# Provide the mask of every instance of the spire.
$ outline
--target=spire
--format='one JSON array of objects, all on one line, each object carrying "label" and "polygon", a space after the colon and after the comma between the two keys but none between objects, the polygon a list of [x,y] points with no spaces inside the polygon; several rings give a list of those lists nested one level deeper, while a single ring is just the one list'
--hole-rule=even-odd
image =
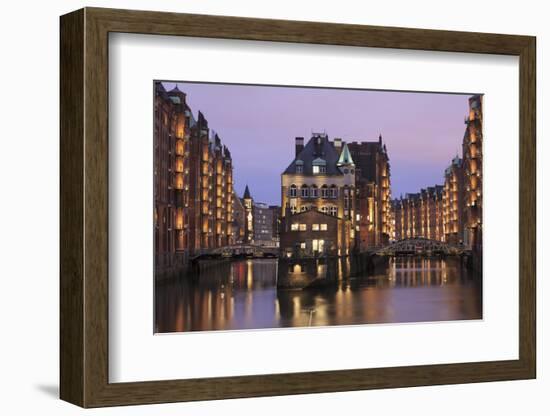
[{"label": "spire", "polygon": [[350,152],[348,148],[347,143],[344,143],[339,159],[337,163],[337,166],[351,165],[355,165],[353,160]]},{"label": "spire", "polygon": [[251,196],[248,185],[246,185],[243,197],[245,199],[252,199]]},{"label": "spire", "polygon": [[380,132],[379,137],[379,144],[382,144],[382,136]]},{"label": "spire", "polygon": [[181,93],[182,91],[178,88],[178,84],[176,83],[174,87],[170,92],[171,93]]}]

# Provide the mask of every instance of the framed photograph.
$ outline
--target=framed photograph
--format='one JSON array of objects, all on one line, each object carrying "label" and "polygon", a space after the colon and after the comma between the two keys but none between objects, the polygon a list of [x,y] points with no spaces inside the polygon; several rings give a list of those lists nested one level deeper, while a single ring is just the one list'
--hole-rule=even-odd
[{"label": "framed photograph", "polygon": [[61,352],[61,399],[85,407],[92,407],[536,378],[535,279],[535,37],[90,8],[61,16]]}]

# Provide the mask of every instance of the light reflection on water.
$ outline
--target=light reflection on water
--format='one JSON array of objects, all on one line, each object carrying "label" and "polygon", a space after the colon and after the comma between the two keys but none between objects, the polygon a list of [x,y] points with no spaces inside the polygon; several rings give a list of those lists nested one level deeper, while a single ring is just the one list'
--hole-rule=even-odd
[{"label": "light reflection on water", "polygon": [[316,326],[435,321],[481,319],[481,279],[465,268],[458,259],[433,259],[406,257],[389,260],[389,265],[376,273],[355,278],[345,277],[345,270],[350,268],[344,261],[339,267],[342,278],[337,286],[320,290],[277,290],[277,260],[243,260],[225,264],[202,275],[195,284],[184,278],[167,282],[158,282],[155,289],[155,332],[170,332]]}]

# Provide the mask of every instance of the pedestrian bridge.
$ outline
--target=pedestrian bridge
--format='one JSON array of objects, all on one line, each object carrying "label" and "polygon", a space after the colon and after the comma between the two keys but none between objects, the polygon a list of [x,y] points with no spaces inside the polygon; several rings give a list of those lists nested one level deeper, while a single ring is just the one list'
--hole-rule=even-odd
[{"label": "pedestrian bridge", "polygon": [[398,256],[401,255],[459,255],[468,254],[469,252],[462,244],[452,244],[440,241],[419,237],[400,240],[378,249],[374,253],[378,255]]}]

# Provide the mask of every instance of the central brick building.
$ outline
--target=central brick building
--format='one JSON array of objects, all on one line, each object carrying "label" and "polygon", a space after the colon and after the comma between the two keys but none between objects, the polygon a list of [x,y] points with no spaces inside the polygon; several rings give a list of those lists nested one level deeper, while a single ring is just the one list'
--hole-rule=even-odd
[{"label": "central brick building", "polygon": [[294,158],[281,177],[281,189],[282,213],[280,239],[280,245],[283,253],[290,254],[298,252],[317,255],[329,253],[348,256],[355,247],[356,227],[355,185],[355,164],[347,146],[340,138],[331,142],[325,133],[314,133],[306,145],[302,137],[296,137]]}]

